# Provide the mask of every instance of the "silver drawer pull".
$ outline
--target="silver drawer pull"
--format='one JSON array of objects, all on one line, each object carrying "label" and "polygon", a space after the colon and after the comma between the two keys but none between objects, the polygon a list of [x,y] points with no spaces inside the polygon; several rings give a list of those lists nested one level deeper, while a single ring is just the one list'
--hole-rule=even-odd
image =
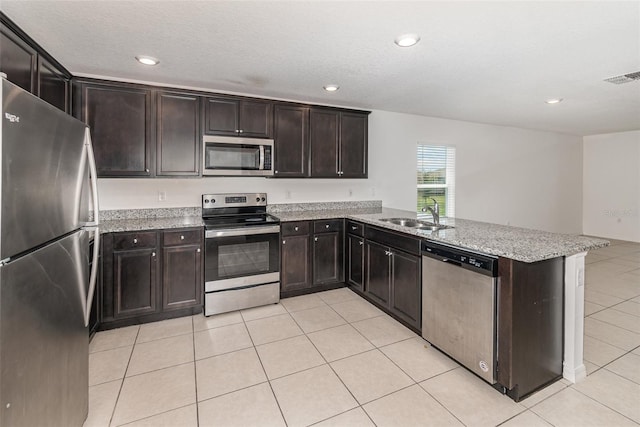
[{"label": "silver drawer pull", "polygon": [[365,243],[363,241],[359,241],[359,245],[361,246]]},{"label": "silver drawer pull", "polygon": [[299,227],[297,226],[293,228],[295,229],[293,230],[298,231],[299,229]]},{"label": "silver drawer pull", "polygon": [[318,239],[317,236],[316,238],[315,236],[314,241],[316,241],[317,243]]},{"label": "silver drawer pull", "polygon": [[181,235],[180,238],[182,240],[184,240],[184,235]]},{"label": "silver drawer pull", "polygon": [[152,252],[152,257],[156,257],[156,253],[154,252]]},{"label": "silver drawer pull", "polygon": [[326,224],[325,227],[327,229],[331,226],[328,224]]},{"label": "silver drawer pull", "polygon": [[201,250],[199,247],[196,252],[199,253],[201,252]]},{"label": "silver drawer pull", "polygon": [[282,243],[283,245],[286,244],[286,240],[283,240]]},{"label": "silver drawer pull", "polygon": [[134,238],[133,241],[134,244],[137,244],[138,243],[138,239],[136,238]]},{"label": "silver drawer pull", "polygon": [[352,230],[355,230],[359,227],[356,226],[352,226]]}]

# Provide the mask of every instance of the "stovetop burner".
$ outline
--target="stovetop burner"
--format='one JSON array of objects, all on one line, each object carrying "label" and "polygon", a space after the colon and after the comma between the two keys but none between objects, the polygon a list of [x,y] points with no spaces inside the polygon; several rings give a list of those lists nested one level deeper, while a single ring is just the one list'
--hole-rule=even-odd
[{"label": "stovetop burner", "polygon": [[202,214],[206,230],[226,228],[233,228],[279,224],[280,220],[266,213],[267,199],[266,193],[234,193],[232,194],[206,194],[202,195]]}]

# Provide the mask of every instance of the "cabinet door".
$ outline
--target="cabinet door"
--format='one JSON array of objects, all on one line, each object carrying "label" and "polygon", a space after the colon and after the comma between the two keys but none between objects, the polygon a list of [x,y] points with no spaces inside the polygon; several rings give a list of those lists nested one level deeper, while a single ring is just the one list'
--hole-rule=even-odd
[{"label": "cabinet door", "polygon": [[421,258],[414,255],[391,249],[392,255],[391,293],[390,308],[392,312],[413,326],[419,329],[421,328]]},{"label": "cabinet door", "polygon": [[239,116],[239,102],[231,98],[215,98],[211,97],[206,99],[205,104],[205,134],[216,135],[237,136],[239,128],[238,118]]},{"label": "cabinet door", "polygon": [[162,305],[164,311],[190,307],[201,305],[202,301],[202,286],[203,282],[202,269],[202,251],[200,243],[195,245],[191,245],[163,247],[162,282]]},{"label": "cabinet door", "polygon": [[364,291],[365,263],[364,239],[358,236],[347,234],[347,283],[359,291]]},{"label": "cabinet door", "polygon": [[121,318],[134,317],[140,315],[159,312],[157,292],[157,284],[158,262],[155,248],[132,250],[114,252],[113,276],[114,280],[114,318]]},{"label": "cabinet door", "polygon": [[312,177],[338,177],[339,165],[338,166],[339,120],[339,113],[334,111],[311,109],[310,114],[310,126],[311,170],[310,172]]},{"label": "cabinet door", "polygon": [[82,87],[82,119],[90,126],[93,146],[99,177],[153,176],[152,147],[153,137],[151,133],[153,129],[151,119],[152,115],[151,90],[138,87],[84,83]]},{"label": "cabinet door", "polygon": [[278,105],[275,107],[274,120],[274,147],[275,151],[274,156],[274,177],[303,177],[308,176],[308,152],[309,148],[308,141],[309,109],[305,107],[299,107]]},{"label": "cabinet door", "polygon": [[200,153],[200,99],[196,96],[172,92],[160,92],[157,96],[157,175],[178,176],[195,176],[199,175]]},{"label": "cabinet door", "polygon": [[366,271],[365,292],[373,299],[385,306],[389,306],[390,292],[390,283],[391,263],[388,248],[371,241],[366,241],[365,245],[366,259]]},{"label": "cabinet door", "polygon": [[70,84],[69,79],[59,70],[54,65],[50,63],[41,56],[38,56],[38,96],[45,101],[55,106],[61,110],[66,112],[70,112],[69,108],[70,104],[69,94]]},{"label": "cabinet door", "polygon": [[311,264],[310,241],[310,235],[306,235],[300,235],[283,237],[281,248],[281,291],[289,291],[311,287]]},{"label": "cabinet door", "polygon": [[272,103],[259,101],[241,101],[239,109],[239,136],[249,137],[268,138],[272,137],[273,111]]},{"label": "cabinet door", "polygon": [[355,178],[367,178],[367,150],[368,140],[367,136],[368,118],[366,114],[360,114],[342,113],[340,127],[340,169],[342,177]]},{"label": "cabinet door", "polygon": [[314,235],[313,250],[313,284],[316,285],[341,282],[344,280],[343,276],[342,243],[342,232],[332,232]]},{"label": "cabinet door", "polygon": [[9,81],[30,92],[35,92],[35,71],[37,63],[37,54],[35,50],[3,24],[0,27],[0,71],[5,73]]}]

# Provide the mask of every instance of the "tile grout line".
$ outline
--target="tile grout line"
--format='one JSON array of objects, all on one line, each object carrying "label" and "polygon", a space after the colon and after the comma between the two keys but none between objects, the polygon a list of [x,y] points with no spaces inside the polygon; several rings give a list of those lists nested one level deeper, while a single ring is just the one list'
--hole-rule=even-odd
[{"label": "tile grout line", "polygon": [[140,327],[138,324],[138,327],[132,348],[123,377],[121,381],[120,388],[119,388],[115,403],[109,419],[108,425],[111,426],[113,422],[113,418],[115,414],[119,401],[126,377],[126,374],[129,368],[130,363],[132,358],[138,336],[140,332]]}]

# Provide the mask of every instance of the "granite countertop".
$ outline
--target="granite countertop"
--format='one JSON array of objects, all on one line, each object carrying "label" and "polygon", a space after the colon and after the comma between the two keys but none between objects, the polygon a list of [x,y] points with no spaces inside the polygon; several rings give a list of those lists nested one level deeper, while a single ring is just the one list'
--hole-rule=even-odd
[{"label": "granite countertop", "polygon": [[146,230],[167,229],[193,227],[198,227],[205,226],[201,216],[184,216],[181,217],[147,218],[129,218],[121,219],[101,220],[99,226],[102,233],[137,231]]},{"label": "granite countertop", "polygon": [[401,226],[382,221],[381,218],[417,218],[417,212],[387,208],[367,209],[346,209],[286,212],[273,214],[283,221],[295,221],[336,218],[346,218],[415,236],[425,239],[473,250],[492,255],[500,256],[524,262],[535,262],[562,256],[567,256],[609,245],[607,240],[576,235],[553,233],[542,231],[455,218],[441,218],[441,223],[455,227],[453,228],[430,231]]}]

